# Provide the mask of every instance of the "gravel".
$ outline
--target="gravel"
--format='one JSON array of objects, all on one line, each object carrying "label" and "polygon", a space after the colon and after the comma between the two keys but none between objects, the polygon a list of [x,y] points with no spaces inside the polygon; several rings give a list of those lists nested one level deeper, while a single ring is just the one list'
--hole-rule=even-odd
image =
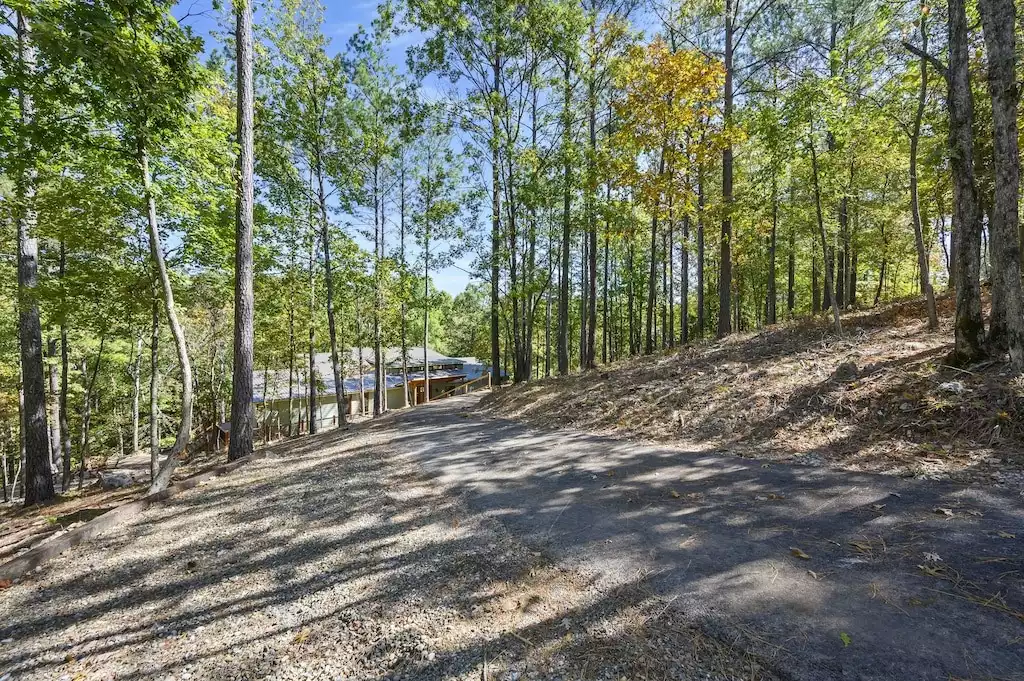
[{"label": "gravel", "polygon": [[271,449],[270,456],[146,511],[139,518],[67,553],[0,593],[0,679],[59,679],[69,681],[112,679],[208,680],[293,679],[439,680],[702,679],[776,678],[756,661],[677,619],[675,611],[636,580],[627,587],[606,584],[557,565],[508,534],[497,518],[471,514],[454,494],[410,464],[399,462],[385,444],[385,428],[376,423],[298,440]]}]

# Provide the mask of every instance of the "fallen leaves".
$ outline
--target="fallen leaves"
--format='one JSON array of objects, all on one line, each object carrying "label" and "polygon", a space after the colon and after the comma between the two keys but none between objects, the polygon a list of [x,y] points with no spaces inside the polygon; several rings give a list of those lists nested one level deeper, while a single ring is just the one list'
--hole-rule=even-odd
[{"label": "fallen leaves", "polygon": [[294,645],[300,645],[306,642],[309,638],[311,634],[311,630],[308,628],[304,628],[293,638],[292,643]]},{"label": "fallen leaves", "polygon": [[792,555],[799,558],[803,560],[810,560],[810,556],[805,552],[801,549],[797,547],[790,547],[790,551]]},{"label": "fallen leaves", "polygon": [[848,647],[852,642],[851,636],[845,632],[841,632],[839,637],[845,647]]},{"label": "fallen leaves", "polygon": [[949,517],[954,517],[954,513],[952,509],[943,507],[937,507],[933,509],[934,513],[942,515]]},{"label": "fallen leaves", "polygon": [[670,489],[670,495],[674,498],[678,499],[682,497],[681,496],[676,490],[672,489],[671,491]]},{"label": "fallen leaves", "polygon": [[2,579],[0,582],[0,590],[4,590],[9,588],[13,585],[13,581],[9,579]]}]

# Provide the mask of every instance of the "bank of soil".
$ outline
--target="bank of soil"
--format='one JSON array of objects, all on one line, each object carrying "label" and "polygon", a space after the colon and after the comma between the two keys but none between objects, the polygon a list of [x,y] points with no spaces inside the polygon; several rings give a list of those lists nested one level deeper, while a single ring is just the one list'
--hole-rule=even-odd
[{"label": "bank of soil", "polygon": [[1012,376],[1002,357],[964,367],[951,367],[946,358],[952,349],[954,300],[949,295],[939,298],[940,330],[928,332],[922,300],[911,300],[868,311],[843,314],[843,336],[834,336],[829,320],[821,319],[779,325],[757,333],[736,334],[722,341],[706,341],[612,364],[583,374],[546,379],[499,390],[480,406],[485,413],[523,419],[535,425],[564,427],[680,445],[690,450],[710,450],[772,460],[780,460],[915,477],[1024,486],[1024,378]]}]

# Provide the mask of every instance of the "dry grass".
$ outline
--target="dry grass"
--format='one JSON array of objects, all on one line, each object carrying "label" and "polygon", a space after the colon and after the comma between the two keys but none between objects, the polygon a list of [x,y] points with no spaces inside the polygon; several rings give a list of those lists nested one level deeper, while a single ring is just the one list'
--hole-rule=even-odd
[{"label": "dry grass", "polygon": [[698,449],[724,449],[744,456],[789,460],[861,470],[975,480],[1003,479],[1024,467],[1024,380],[1011,378],[1004,363],[995,361],[958,369],[945,362],[952,346],[953,300],[946,295],[939,300],[941,323],[938,332],[927,331],[922,301],[910,300],[870,311],[849,313],[843,316],[844,336],[836,337],[824,319],[779,325],[769,329],[618,362],[596,371],[539,381],[498,391],[480,407],[497,415],[521,418],[539,425],[556,425],[677,444]]}]

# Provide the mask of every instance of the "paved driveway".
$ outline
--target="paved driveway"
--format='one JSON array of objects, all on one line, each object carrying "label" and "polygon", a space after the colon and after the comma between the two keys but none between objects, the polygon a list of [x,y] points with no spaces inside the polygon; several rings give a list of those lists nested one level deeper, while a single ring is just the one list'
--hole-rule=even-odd
[{"label": "paved driveway", "polygon": [[474,413],[475,395],[446,399],[373,424],[389,435],[391,445],[463,496],[471,508],[495,516],[530,544],[606,583],[643,581],[712,634],[751,650],[793,679],[1024,679],[1024,499],[1014,489],[978,488],[691,453],[573,432],[547,431]]}]

